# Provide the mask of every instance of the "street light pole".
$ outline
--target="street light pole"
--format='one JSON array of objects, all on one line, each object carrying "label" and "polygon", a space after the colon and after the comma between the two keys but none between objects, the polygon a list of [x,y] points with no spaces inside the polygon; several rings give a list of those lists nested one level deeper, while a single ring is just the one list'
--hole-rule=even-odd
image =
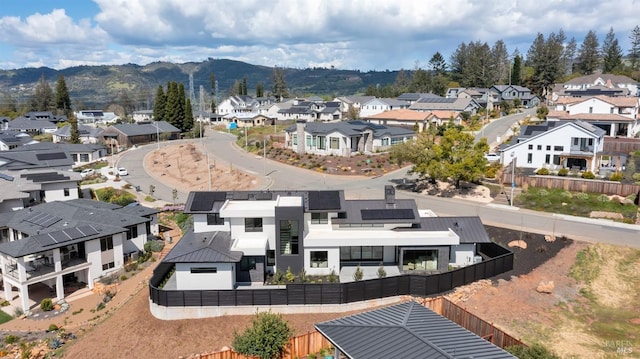
[{"label": "street light pole", "polygon": [[514,175],[515,173],[515,153],[513,150],[511,153],[512,164],[511,177],[511,191],[510,202],[510,206],[513,206],[513,200],[515,185],[515,179]]},{"label": "street light pole", "polygon": [[248,148],[248,126],[247,128],[245,124],[244,130],[245,136],[245,152]]},{"label": "street light pole", "polygon": [[266,176],[266,137],[263,137],[263,175]]},{"label": "street light pole", "polygon": [[157,120],[155,123],[156,131],[157,147],[158,151],[160,149],[159,136],[159,126]]}]

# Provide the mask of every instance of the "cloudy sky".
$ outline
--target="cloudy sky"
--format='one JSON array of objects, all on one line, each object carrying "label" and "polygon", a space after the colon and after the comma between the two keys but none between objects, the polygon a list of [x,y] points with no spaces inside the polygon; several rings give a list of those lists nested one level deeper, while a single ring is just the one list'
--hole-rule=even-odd
[{"label": "cloudy sky", "polygon": [[47,66],[58,69],[81,65],[136,63],[142,65],[156,61],[184,62],[205,60],[210,57],[233,59],[259,65],[293,67],[334,66],[341,69],[377,70],[424,67],[434,53],[439,50],[447,59],[461,42],[486,41],[491,45],[498,39],[504,40],[510,53],[516,49],[525,54],[538,31],[546,35],[562,28],[570,39],[573,35],[580,44],[588,30],[595,30],[601,41],[612,26],[626,54],[629,47],[629,32],[640,23],[640,0],[601,1],[597,0],[285,0],[1,0],[0,13],[0,69]]}]

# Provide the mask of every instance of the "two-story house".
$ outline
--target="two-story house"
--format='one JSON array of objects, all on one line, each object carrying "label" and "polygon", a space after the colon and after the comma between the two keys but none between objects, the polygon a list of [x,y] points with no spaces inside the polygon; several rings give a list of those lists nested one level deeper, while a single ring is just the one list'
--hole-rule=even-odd
[{"label": "two-story house", "polygon": [[383,264],[395,273],[435,273],[447,271],[450,266],[465,266],[482,260],[476,250],[476,244],[490,242],[479,217],[422,217],[414,200],[396,199],[393,186],[385,186],[384,199],[346,200],[342,191],[268,191],[190,192],[184,212],[193,215],[193,230],[188,232],[165,257],[160,265],[173,267],[174,271],[163,290],[183,290],[232,289],[243,283],[263,283],[267,275],[279,272],[299,273],[303,270],[309,275],[327,275],[358,266],[378,266]]},{"label": "two-story house", "polygon": [[489,89],[498,95],[499,101],[508,101],[512,102],[517,98],[521,101],[521,105],[528,108],[538,106],[541,100],[527,88],[522,86],[514,85],[494,85]]},{"label": "two-story house", "polygon": [[547,168],[553,170],[557,170],[561,168],[568,168],[586,171],[596,172],[599,165],[599,159],[598,155],[603,149],[605,131],[591,124],[581,121],[566,122],[562,121],[548,121],[538,125],[523,126],[518,136],[514,138],[513,142],[504,146],[500,149],[501,161],[504,165],[511,164],[514,160],[517,167],[534,169]]},{"label": "two-story house", "polygon": [[392,110],[405,109],[409,108],[409,103],[405,101],[392,98],[374,98],[362,104],[360,111],[360,117],[363,118],[378,114],[383,112]]},{"label": "two-story house", "polygon": [[57,300],[63,299],[65,295],[65,285],[72,282],[83,283],[92,288],[96,280],[122,268],[132,253],[142,251],[147,240],[147,234],[158,234],[157,210],[141,206],[122,206],[84,199],[77,199],[69,201],[59,201],[46,203],[16,211],[0,214],[0,261],[4,290],[4,298],[10,301],[14,299],[13,289],[17,289],[21,307],[26,313],[34,303],[29,299],[29,286],[45,285],[54,290]]},{"label": "two-story house", "polygon": [[0,212],[5,212],[12,211],[39,204],[43,202],[62,201],[66,201],[79,198],[78,184],[81,180],[80,173],[69,171],[29,170],[24,170],[20,171],[4,171],[0,172]]},{"label": "two-story house", "polygon": [[640,96],[640,83],[624,75],[604,74],[592,74],[571,79],[565,83],[559,84],[554,88],[553,99],[554,101],[562,97],[590,97],[602,95],[611,97],[624,96],[636,97]]},{"label": "two-story house", "polygon": [[431,97],[423,97],[409,107],[409,109],[417,111],[428,112],[436,111],[438,110],[462,112],[466,112],[470,114],[475,114],[481,107],[476,100],[469,98],[453,98]]},{"label": "two-story house", "polygon": [[636,97],[591,96],[589,97],[562,97],[555,101],[554,106],[547,116],[548,120],[572,121],[581,120],[592,124],[603,129],[608,136],[618,136],[633,137],[636,133],[640,132],[640,122],[639,118],[640,98]]}]

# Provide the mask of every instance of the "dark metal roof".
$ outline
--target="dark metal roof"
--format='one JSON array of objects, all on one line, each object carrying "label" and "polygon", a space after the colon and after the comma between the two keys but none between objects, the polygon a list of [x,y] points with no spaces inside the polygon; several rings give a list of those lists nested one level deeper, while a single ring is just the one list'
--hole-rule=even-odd
[{"label": "dark metal roof", "polygon": [[[414,136],[416,132],[399,126],[387,126],[378,124],[374,124],[369,122],[356,120],[357,121],[345,121],[325,123],[316,122],[306,123],[305,126],[305,132],[316,135],[327,135],[334,132],[340,133],[346,136],[361,136],[364,131],[369,130],[373,131],[374,138],[381,138],[387,136],[391,137],[400,136]],[[290,133],[297,131],[297,125],[293,125],[284,130]]]},{"label": "dark metal roof", "polygon": [[239,262],[243,256],[243,252],[230,250],[232,241],[229,232],[217,232],[195,233],[190,229],[184,236],[164,258],[162,262],[175,263],[232,263]]},{"label": "dark metal roof", "polygon": [[341,207],[341,197],[339,191],[308,191],[308,197],[309,201],[308,208],[310,210],[339,210]]},{"label": "dark metal roof", "polygon": [[491,241],[480,218],[476,216],[470,217],[425,217],[420,220],[422,230],[433,231],[445,231],[449,229],[453,230],[460,237],[460,243],[490,243]]},{"label": "dark metal roof", "polygon": [[[344,218],[334,218],[332,222],[338,224],[353,224],[376,223],[399,223],[403,224],[412,223],[417,223],[419,216],[415,200],[409,199],[395,199],[393,204],[389,204],[383,199],[376,199],[372,200],[351,200],[345,201],[344,208],[345,213]],[[408,215],[411,211],[412,216]]]},{"label": "dark metal roof", "polygon": [[326,322],[315,324],[316,329],[339,349],[347,358],[356,359],[396,358],[410,359],[439,358],[516,358],[510,354],[478,336],[415,302],[406,302],[400,304],[342,318]]},{"label": "dark metal roof", "polygon": [[111,127],[128,136],[153,135],[157,133],[180,133],[179,129],[165,121],[157,121],[152,123],[128,124],[120,124],[112,126]]}]

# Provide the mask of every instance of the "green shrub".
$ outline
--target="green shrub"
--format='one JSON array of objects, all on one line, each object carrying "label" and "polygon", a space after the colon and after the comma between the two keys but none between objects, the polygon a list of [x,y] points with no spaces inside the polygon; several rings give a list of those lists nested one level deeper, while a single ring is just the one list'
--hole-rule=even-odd
[{"label": "green shrub", "polygon": [[355,281],[359,281],[363,279],[364,274],[362,268],[358,265],[353,275],[354,282]]},{"label": "green shrub", "polygon": [[252,324],[242,334],[235,332],[233,333],[232,348],[237,352],[244,355],[266,359],[281,357],[285,350],[288,343],[294,332],[282,315],[269,312],[259,312],[252,320]]},{"label": "green shrub", "polygon": [[566,199],[571,199],[573,196],[571,192],[569,191],[563,191],[561,194],[562,197]]},{"label": "green shrub", "polygon": [[128,279],[127,275],[124,274],[120,276],[120,280],[123,281],[127,280]]},{"label": "green shrub", "polygon": [[385,278],[387,275],[386,271],[383,265],[384,264],[380,264],[379,268],[378,266],[377,274],[378,278]]},{"label": "green shrub", "polygon": [[507,346],[505,350],[518,358],[523,359],[535,359],[539,358],[552,359],[561,359],[554,352],[539,344],[534,344],[528,347],[521,345]]},{"label": "green shrub", "polygon": [[44,311],[50,311],[54,309],[54,306],[52,301],[50,298],[46,298],[42,300],[40,304],[40,308]]},{"label": "green shrub", "polygon": [[563,176],[563,177],[568,175],[569,171],[567,168],[562,168],[557,172],[558,176]]},{"label": "green shrub", "polygon": [[53,332],[58,330],[59,328],[58,326],[54,324],[50,324],[47,330],[49,332]]},{"label": "green shrub", "polygon": [[615,181],[619,182],[620,181],[624,178],[624,174],[621,172],[614,172],[616,173],[612,173],[609,177],[610,182],[611,181]]},{"label": "green shrub", "polygon": [[160,241],[152,240],[151,241],[147,241],[144,245],[144,251],[147,252],[160,252],[163,250],[164,246],[164,242]]},{"label": "green shrub", "polygon": [[295,279],[295,276],[292,272],[290,267],[288,267],[286,273],[285,272],[285,277],[288,283],[293,283]]},{"label": "green shrub", "polygon": [[595,175],[590,171],[587,171],[583,172],[581,177],[584,179],[594,179],[595,177]]},{"label": "green shrub", "polygon": [[587,193],[579,192],[574,195],[574,197],[580,200],[587,200],[589,199],[589,195]]},{"label": "green shrub", "polygon": [[10,334],[6,336],[5,336],[4,340],[5,344],[13,344],[18,342],[19,341],[19,337],[15,335]]},{"label": "green shrub", "polygon": [[539,175],[549,175],[550,172],[549,171],[547,168],[541,168],[537,170],[536,174]]},{"label": "green shrub", "polygon": [[138,266],[138,263],[136,262],[129,262],[124,265],[125,272],[129,272],[137,270]]}]

